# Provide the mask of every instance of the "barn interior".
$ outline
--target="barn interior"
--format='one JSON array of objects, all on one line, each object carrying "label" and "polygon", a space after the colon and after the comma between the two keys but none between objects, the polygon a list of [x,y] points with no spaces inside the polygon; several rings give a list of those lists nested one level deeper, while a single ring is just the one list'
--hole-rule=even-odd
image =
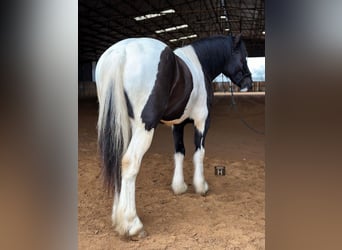
[{"label": "barn interior", "polygon": [[118,41],[128,37],[140,37],[142,36],[153,37],[162,41],[174,48],[186,45],[190,43],[195,39],[206,37],[217,34],[231,34],[235,35],[241,33],[246,44],[249,56],[254,57],[265,56],[265,25],[264,12],[265,4],[263,0],[166,0],[127,1],[105,0],[97,1],[85,0],[79,0],[79,62],[92,61],[96,61],[106,48]]},{"label": "barn interior", "polygon": [[[173,49],[190,43],[197,39],[217,34],[232,35],[242,34],[250,58],[265,57],[265,0],[149,0],[127,1],[105,0],[79,0],[79,122],[78,221],[79,233],[78,244],[80,249],[265,249],[265,153],[264,149],[265,111],[265,82],[256,82],[253,91],[246,94],[235,92],[235,98],[230,95],[228,83],[214,84],[215,94],[212,109],[212,119],[206,142],[206,155],[204,161],[204,172],[210,187],[207,196],[196,195],[192,185],[193,165],[192,158],[194,150],[193,141],[193,127],[189,125],[185,127],[184,138],[186,150],[184,173],[189,189],[184,195],[174,195],[170,187],[173,170],[173,145],[171,128],[165,125],[158,126],[150,148],[144,157],[137,181],[136,201],[138,214],[143,222],[148,235],[145,239],[124,240],[116,235],[111,223],[112,196],[107,194],[103,185],[97,147],[97,133],[96,129],[98,109],[94,79],[94,70],[98,59],[103,52],[114,43],[129,37],[151,37],[161,40]],[[225,166],[225,176],[215,176],[216,166]]]},{"label": "barn interior", "polygon": [[[123,39],[133,37],[151,37],[161,40],[173,49],[187,45],[197,39],[215,35],[234,35],[241,34],[246,45],[249,57],[265,57],[265,0],[182,0],[126,1],[104,0],[95,1],[85,0],[79,0],[79,73],[80,91],[82,96],[86,95],[85,91],[92,92],[94,87],[90,82],[94,82],[94,70],[97,60],[104,51],[113,44]],[[255,91],[265,91],[265,84],[258,80],[255,84]]]}]

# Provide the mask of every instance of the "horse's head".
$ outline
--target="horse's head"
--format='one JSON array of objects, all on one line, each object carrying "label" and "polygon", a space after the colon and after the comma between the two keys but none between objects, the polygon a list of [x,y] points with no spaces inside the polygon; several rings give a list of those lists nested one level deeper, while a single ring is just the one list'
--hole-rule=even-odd
[{"label": "horse's head", "polygon": [[248,91],[252,89],[252,82],[251,73],[248,67],[246,57],[247,59],[247,52],[244,44],[241,39],[241,35],[237,35],[236,37],[232,37],[232,42],[233,46],[232,47],[231,56],[229,62],[225,65],[223,74],[230,78],[232,82],[240,87],[240,91]]}]

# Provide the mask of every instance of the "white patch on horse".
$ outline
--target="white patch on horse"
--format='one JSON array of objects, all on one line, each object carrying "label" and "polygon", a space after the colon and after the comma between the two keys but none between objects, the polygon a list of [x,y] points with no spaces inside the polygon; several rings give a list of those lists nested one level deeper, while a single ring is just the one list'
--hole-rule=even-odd
[{"label": "white patch on horse", "polygon": [[247,92],[248,90],[248,88],[246,87],[242,89],[240,89],[240,92]]},{"label": "white patch on horse", "polygon": [[195,120],[201,119],[205,119],[208,115],[207,102],[207,96],[204,76],[201,65],[195,52],[192,46],[189,45],[175,50],[174,53],[178,56],[185,62],[189,69],[192,75],[193,79],[193,89],[190,96],[189,100],[186,106],[182,116],[178,119],[170,121],[160,120],[164,123],[168,125],[179,124],[189,117]]},{"label": "white patch on horse", "polygon": [[[127,95],[131,103],[134,114],[138,114],[134,117],[142,122],[140,115],[147,102],[151,92],[152,92],[157,76],[159,60],[161,52],[165,49],[166,45],[158,40],[145,38],[139,38],[133,43],[129,43],[125,48],[127,58],[125,63],[124,80],[124,87]],[[140,62],[147,62],[145,63],[138,63]]]},{"label": "white patch on horse", "polygon": [[181,194],[187,191],[187,186],[185,182],[184,183],[183,166],[184,155],[181,153],[175,153],[174,158],[175,166],[174,173],[172,181],[172,189],[175,194]]},{"label": "white patch on horse", "polygon": [[204,174],[203,163],[205,151],[203,147],[202,147],[196,151],[193,157],[194,166],[195,168],[194,170],[193,183],[196,193],[198,193],[204,195],[206,194],[209,188],[207,182],[205,181]]}]

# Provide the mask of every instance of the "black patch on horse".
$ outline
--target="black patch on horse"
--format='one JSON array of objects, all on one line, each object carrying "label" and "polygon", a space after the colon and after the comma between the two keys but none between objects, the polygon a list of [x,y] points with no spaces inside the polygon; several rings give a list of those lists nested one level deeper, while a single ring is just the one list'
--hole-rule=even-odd
[{"label": "black patch on horse", "polygon": [[189,69],[183,60],[179,57],[175,55],[176,63],[176,69],[174,81],[171,90],[168,102],[168,105],[161,119],[167,121],[176,119],[181,117],[187,104],[191,94],[193,88],[193,84],[192,75]]},{"label": "black patch on horse", "polygon": [[172,132],[173,130],[174,145],[174,149],[176,153],[180,153],[184,155],[185,155],[185,149],[183,137],[184,137],[184,128],[187,123],[193,123],[193,120],[189,118],[180,123],[181,124],[174,124]]},{"label": "black patch on horse", "polygon": [[127,108],[129,117],[134,118],[134,114],[132,106],[127,94],[125,90],[124,93],[126,101]]},{"label": "black patch on horse", "polygon": [[208,38],[198,40],[191,44],[195,51],[199,60],[207,82],[211,82],[216,76],[223,72],[223,66],[228,62],[231,53],[232,41],[230,37],[226,36],[213,36]]},{"label": "black patch on horse", "polygon": [[183,113],[190,96],[192,89],[193,89],[192,76],[190,71],[184,62],[177,56],[173,52],[168,46],[162,52],[160,56],[160,61],[158,65],[158,71],[154,87],[142,112],[141,116],[142,120],[145,124],[145,129],[150,130],[156,127],[160,120],[174,120],[180,118]]}]

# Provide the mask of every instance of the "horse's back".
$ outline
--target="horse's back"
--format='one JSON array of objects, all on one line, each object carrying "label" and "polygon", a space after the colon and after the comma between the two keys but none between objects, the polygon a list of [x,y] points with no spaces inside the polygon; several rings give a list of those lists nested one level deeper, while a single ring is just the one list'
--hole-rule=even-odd
[{"label": "horse's back", "polygon": [[101,78],[105,74],[112,74],[118,70],[122,70],[122,73],[127,81],[134,80],[142,75],[149,76],[148,72],[157,70],[160,55],[167,45],[161,41],[151,38],[129,38],[120,41],[108,48],[101,56],[98,61],[95,74],[97,85],[101,84]]},{"label": "horse's back", "polygon": [[116,43],[106,50],[100,58],[96,70],[96,79],[98,91],[99,93],[107,91],[102,87],[106,84],[122,85],[125,92],[126,97],[129,101],[136,115],[140,114],[146,104],[159,76],[165,74],[160,71],[160,60],[164,61],[162,69],[166,68],[171,69],[171,76],[166,79],[168,81],[172,81],[174,73],[173,74],[175,60],[175,56],[172,50],[167,45],[162,42],[152,38],[129,38]]},{"label": "horse's back", "polygon": [[160,60],[161,56],[167,45],[155,39],[149,38],[139,38],[128,43],[125,47],[125,64],[124,77],[125,81],[124,85],[126,90],[131,92],[140,93],[139,96],[143,96],[143,93],[149,94],[153,87],[155,82],[158,71],[158,67]]},{"label": "horse's back", "polygon": [[135,61],[137,67],[139,62],[145,61],[150,59],[161,53],[167,45],[161,41],[151,38],[128,38],[118,42],[114,44],[110,47],[103,53],[99,59],[98,63],[97,68],[101,68],[102,63],[109,60],[110,61],[121,59],[125,57],[126,62],[131,62]]},{"label": "horse's back", "polygon": [[121,74],[122,76],[123,82],[125,89],[134,89],[138,90],[140,85],[143,85],[140,90],[149,86],[151,89],[155,76],[155,72],[157,71],[160,55],[167,45],[160,41],[152,38],[129,38],[120,41],[108,48],[100,57],[97,64],[95,74],[97,88],[100,89],[102,84],[109,78],[110,78],[116,74]]}]

